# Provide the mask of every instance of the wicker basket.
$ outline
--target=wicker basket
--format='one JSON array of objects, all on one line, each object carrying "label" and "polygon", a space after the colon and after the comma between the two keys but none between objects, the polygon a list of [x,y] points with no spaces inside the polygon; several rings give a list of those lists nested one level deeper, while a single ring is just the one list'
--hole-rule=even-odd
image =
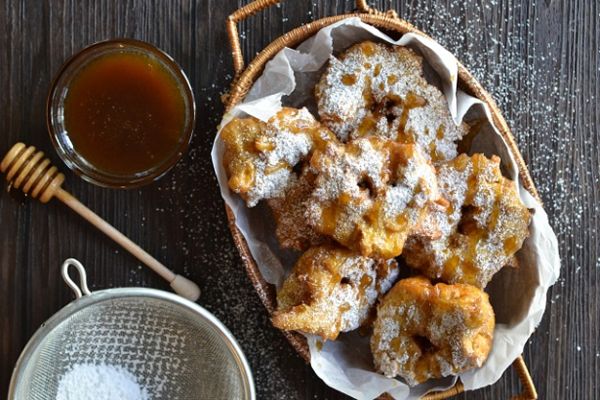
[{"label": "wicker basket", "polygon": [[[402,34],[412,32],[427,36],[408,22],[399,18],[394,10],[382,12],[368,6],[366,0],[357,0],[357,9],[356,13],[325,17],[290,31],[272,42],[253,59],[248,66],[245,67],[238,34],[237,23],[276,3],[281,0],[255,0],[231,14],[226,21],[235,75],[230,91],[223,98],[227,111],[242,101],[253,84],[263,71],[265,64],[283,48],[296,46],[324,27],[349,17],[358,17],[364,22],[383,30]],[[507,144],[520,169],[520,178],[524,186],[537,200],[541,201],[525,164],[508,126],[492,98],[460,62],[458,66],[459,88],[485,102],[489,107],[494,123]],[[274,288],[264,280],[241,232],[237,229],[232,211],[226,205],[226,210],[230,229],[235,243],[242,257],[246,271],[254,287],[270,315],[276,309],[276,296]],[[523,358],[519,356],[513,363],[523,387],[523,392],[512,399],[537,399],[536,389]],[[307,342],[303,336],[294,332],[281,331],[298,353],[309,363],[310,357]],[[431,393],[421,398],[424,400],[435,400],[448,398],[463,392],[464,388],[459,379],[454,387],[441,392]]]}]

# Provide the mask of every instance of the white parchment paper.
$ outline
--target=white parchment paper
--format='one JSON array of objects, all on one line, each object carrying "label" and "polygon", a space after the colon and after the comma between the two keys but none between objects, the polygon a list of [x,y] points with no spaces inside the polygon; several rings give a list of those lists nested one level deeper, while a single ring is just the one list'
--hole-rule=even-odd
[{"label": "white parchment paper", "polygon": [[[518,178],[519,170],[503,139],[493,125],[487,105],[457,89],[457,62],[453,55],[432,40],[416,34],[405,34],[397,42],[372,26],[363,23],[357,18],[350,18],[324,28],[296,49],[285,48],[267,64],[262,75],[254,84],[244,102],[235,107],[223,117],[221,127],[235,117],[250,115],[265,121],[273,115],[284,105],[300,107],[305,105],[317,116],[313,95],[313,88],[330,56],[358,42],[372,40],[410,47],[420,52],[431,68],[448,101],[450,111],[456,122],[487,119],[472,143],[470,153],[479,152],[500,155],[504,174],[514,180],[524,204],[534,210],[529,237],[517,255],[520,268],[503,268],[487,287],[497,320],[492,350],[486,363],[481,368],[459,375],[467,391],[494,383],[523,350],[524,345],[541,320],[545,308],[547,290],[558,278],[560,266],[556,236],[549,225],[547,215],[540,205],[523,187]],[[413,399],[433,390],[448,388],[456,382],[456,376],[432,381],[410,388],[400,380],[387,378],[373,371],[368,338],[354,333],[341,334],[337,341],[327,341],[319,351],[317,344],[319,338],[308,335],[312,369],[326,384],[357,399],[372,399],[386,392],[396,399]],[[212,152],[212,159],[222,196],[233,211],[237,225],[244,236],[265,280],[279,286],[299,255],[279,249],[274,233],[274,223],[267,207],[262,204],[249,210],[240,198],[229,190],[225,171],[222,165],[223,144],[217,135]]]}]

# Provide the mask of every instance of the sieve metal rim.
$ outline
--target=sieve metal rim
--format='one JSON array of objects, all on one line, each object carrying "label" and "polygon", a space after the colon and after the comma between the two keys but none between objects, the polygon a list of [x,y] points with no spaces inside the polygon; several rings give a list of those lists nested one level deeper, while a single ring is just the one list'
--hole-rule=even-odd
[{"label": "sieve metal rim", "polygon": [[[241,348],[228,328],[210,312],[201,306],[170,292],[155,289],[138,287],[126,288],[112,288],[92,292],[88,290],[85,275],[85,271],[77,260],[69,259],[63,265],[63,277],[70,288],[74,291],[77,298],[69,303],[54,314],[39,327],[30,339],[22,351],[15,365],[9,386],[7,400],[16,400],[17,387],[19,389],[24,371],[46,337],[64,321],[71,316],[85,308],[98,303],[116,299],[131,298],[150,298],[168,302],[186,308],[208,323],[224,342],[234,358],[236,363],[240,370],[246,399],[256,400],[255,388],[252,373],[247,360]],[[73,283],[66,271],[69,265],[75,265],[80,275],[82,294],[77,285]],[[72,264],[68,262],[77,262]]]}]

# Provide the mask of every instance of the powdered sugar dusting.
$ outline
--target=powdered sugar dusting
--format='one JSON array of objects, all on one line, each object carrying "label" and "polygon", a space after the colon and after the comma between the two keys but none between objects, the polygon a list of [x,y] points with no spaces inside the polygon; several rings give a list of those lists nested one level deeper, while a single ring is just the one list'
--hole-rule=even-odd
[{"label": "powdered sugar dusting", "polygon": [[427,160],[421,151],[415,148],[411,156],[406,159],[406,163],[399,163],[393,175],[397,178],[390,181],[391,185],[387,187],[385,203],[385,213],[387,218],[394,218],[399,214],[407,211],[410,224],[414,225],[418,223],[421,215],[422,209],[440,197],[435,170]]},{"label": "powdered sugar dusting", "polygon": [[384,183],[382,177],[387,160],[384,158],[387,154],[374,148],[372,140],[361,139],[351,143],[352,151],[347,151],[351,147],[333,143],[327,147],[322,157],[316,161],[314,167],[318,173],[317,184],[314,194],[315,198],[323,202],[335,200],[343,194],[347,194],[351,197],[366,197],[363,189],[358,184],[361,179],[368,179],[374,190],[383,190]]},{"label": "powdered sugar dusting", "polygon": [[[271,146],[269,150],[262,151],[255,164],[255,182],[252,189],[248,194],[247,200],[248,206],[255,206],[259,200],[282,196],[285,191],[295,182],[295,176],[290,169],[304,157],[308,155],[312,148],[312,141],[309,135],[303,131],[293,132],[289,129],[292,117],[281,113],[266,124],[264,135],[267,141]],[[293,117],[313,119],[308,111],[304,108],[299,111],[299,115]],[[282,162],[286,167],[281,167]],[[271,172],[271,167],[276,170]]]},{"label": "powdered sugar dusting", "polygon": [[484,287],[494,274],[508,262],[510,257],[519,249],[528,232],[530,216],[517,194],[512,183],[501,175],[498,159],[490,160],[478,153],[470,158],[465,155],[439,167],[438,177],[440,193],[451,205],[445,210],[435,210],[429,219],[439,226],[442,236],[436,239],[417,237],[409,239],[405,248],[404,255],[408,264],[420,269],[432,278],[440,278],[450,282],[462,282]]},{"label": "powdered sugar dusting", "polygon": [[376,367],[388,377],[402,376],[411,387],[430,378],[437,378],[456,374],[468,369],[481,366],[491,347],[491,340],[494,327],[494,314],[486,295],[474,287],[463,285],[456,286],[440,284],[434,286],[425,278],[420,277],[400,280],[384,298],[378,308],[371,345]]},{"label": "powdered sugar dusting", "polygon": [[295,183],[296,178],[289,169],[283,168],[267,174],[266,170],[268,165],[265,161],[261,160],[256,162],[255,166],[256,166],[254,183],[252,188],[247,195],[247,205],[251,207],[255,206],[260,200],[283,196],[286,190]]},{"label": "powdered sugar dusting", "polygon": [[469,127],[465,124],[456,125],[451,117],[446,99],[440,90],[427,82],[423,76],[422,59],[411,50],[403,47],[391,48],[385,45],[366,42],[354,46],[341,55],[339,60],[332,56],[327,70],[317,85],[316,90],[319,112],[323,122],[331,128],[342,141],[367,135],[375,135],[420,145],[427,157],[436,161],[453,159],[457,153],[456,144],[467,132]]},{"label": "powdered sugar dusting", "polygon": [[[313,138],[314,132],[319,130],[319,124],[306,108],[298,109],[284,108],[266,123],[260,123],[260,131],[254,145],[256,154],[247,155],[252,166],[253,180],[248,191],[243,194],[248,206],[253,207],[261,200],[282,197],[287,190],[295,184],[296,176],[292,169],[295,165],[304,160],[312,151],[315,144]],[[235,149],[231,148],[226,151],[248,152],[246,149]],[[233,158],[241,156],[233,154]],[[232,187],[233,191],[238,188]],[[237,119],[234,123],[241,121]]]},{"label": "powdered sugar dusting", "polygon": [[325,246],[312,248],[302,256],[278,293],[278,308],[273,320],[275,325],[284,329],[301,331],[320,335],[325,338],[335,339],[340,332],[347,332],[359,328],[366,320],[379,296],[387,291],[398,278],[398,268],[395,260],[381,261],[361,256],[344,249]]},{"label": "powdered sugar dusting", "polygon": [[[366,255],[376,254],[386,258],[394,257],[400,254],[406,236],[424,218],[424,209],[439,197],[435,175],[435,171],[417,147],[412,145],[401,145],[386,139],[371,136],[352,140],[346,144],[330,143],[322,153],[318,152],[313,158],[311,165],[317,175],[313,196],[308,200],[307,215],[308,221],[322,234],[330,235],[341,243],[352,248],[358,247]],[[384,246],[376,243],[385,241],[392,236]],[[354,237],[360,237],[360,243],[354,243]],[[335,218],[335,224],[328,220]]]},{"label": "powdered sugar dusting", "polygon": [[[339,306],[347,307],[349,309],[341,314],[341,332],[347,332],[356,329],[366,320],[371,309],[380,294],[387,292],[398,275],[398,267],[389,268],[389,275],[382,277],[378,277],[376,266],[377,261],[363,257],[355,256],[347,260],[343,265],[340,272],[343,276],[348,278],[354,284],[348,285],[338,286],[333,294],[334,301],[333,303],[335,308],[336,301]],[[370,283],[367,285],[362,284],[367,277]],[[393,260],[385,262],[395,264]]]},{"label": "powdered sugar dusting", "polygon": [[308,208],[308,200],[314,189],[314,174],[306,167],[299,178],[289,187],[284,196],[271,199],[267,201],[272,210],[276,223],[276,234],[280,245],[284,248],[290,248],[298,250],[305,250],[311,246],[317,245],[323,242],[325,238],[317,233],[307,220],[306,215]]}]

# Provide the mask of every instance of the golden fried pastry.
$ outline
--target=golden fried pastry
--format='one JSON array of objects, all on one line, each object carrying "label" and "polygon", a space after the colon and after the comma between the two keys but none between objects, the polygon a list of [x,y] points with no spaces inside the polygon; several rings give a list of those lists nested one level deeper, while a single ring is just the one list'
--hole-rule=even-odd
[{"label": "golden fried pastry", "polygon": [[310,155],[314,149],[335,138],[333,134],[319,123],[306,109],[283,108],[266,123],[254,118],[235,118],[221,130],[221,137],[225,145],[223,162],[228,176],[228,186],[244,199],[249,207],[255,206],[260,200],[279,197],[295,182],[296,177],[292,169]]},{"label": "golden fried pastry", "polygon": [[411,387],[429,379],[455,375],[481,366],[486,360],[491,349],[495,319],[494,313],[486,293],[475,287],[463,284],[448,285],[441,283],[432,285],[426,277],[414,277],[399,281],[381,301],[377,308],[377,316],[374,323],[374,331],[370,341],[376,369],[389,377],[401,376]]},{"label": "golden fried pastry", "polygon": [[468,126],[464,123],[456,125],[450,113],[446,98],[438,88],[427,82],[423,75],[423,59],[409,48],[398,46],[392,47],[367,41],[353,46],[344,52],[338,59],[332,56],[327,69],[316,86],[315,91],[321,121],[326,125],[343,141],[369,135],[376,135],[392,139],[402,143],[418,144],[423,150],[426,156],[435,162],[453,159],[457,154],[457,143],[468,131]]},{"label": "golden fried pastry", "polygon": [[417,146],[398,143],[388,139],[371,136],[354,140],[346,144],[331,142],[322,150],[316,150],[311,159],[311,166],[317,175],[314,192],[308,201],[307,219],[316,231],[331,237],[343,245],[359,252],[364,256],[387,259],[400,255],[407,236],[419,229],[430,208],[440,201],[434,170]]},{"label": "golden fried pastry", "polygon": [[286,330],[295,330],[318,335],[326,339],[335,340],[340,332],[347,332],[358,328],[367,318],[379,295],[386,292],[397,278],[398,272],[397,264],[394,260],[378,261],[358,255],[349,250],[330,246],[321,246],[310,249],[301,256],[290,275],[285,281],[277,296],[278,307],[272,318],[274,326]]},{"label": "golden fried pastry", "polygon": [[420,270],[432,279],[440,279],[448,283],[465,283],[484,288],[498,270],[511,261],[512,257],[521,247],[524,240],[528,235],[528,227],[531,217],[530,212],[521,201],[513,181],[503,177],[500,168],[500,159],[494,155],[490,160],[480,153],[470,157],[462,153],[458,158],[440,166],[437,175],[441,195],[449,202],[450,206],[444,210],[437,210],[430,214],[429,223],[436,224],[441,230],[442,236],[434,241],[430,238],[414,236],[407,241],[403,255],[409,265]]},{"label": "golden fried pastry", "polygon": [[267,201],[273,212],[276,224],[276,235],[281,247],[304,251],[311,247],[324,243],[327,239],[322,235],[316,232],[306,219],[306,215],[308,204],[308,199],[312,193],[314,188],[315,174],[305,167],[294,184],[290,186],[282,197],[274,198]]}]

